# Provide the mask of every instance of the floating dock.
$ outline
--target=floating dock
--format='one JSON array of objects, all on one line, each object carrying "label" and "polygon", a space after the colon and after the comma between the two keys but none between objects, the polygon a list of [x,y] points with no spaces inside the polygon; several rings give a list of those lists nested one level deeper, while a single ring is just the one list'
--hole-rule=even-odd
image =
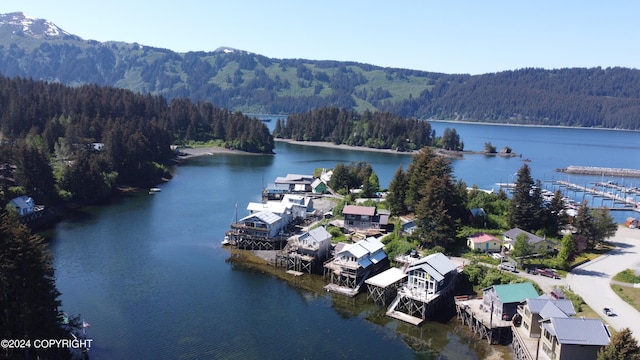
[{"label": "floating dock", "polygon": [[599,167],[581,166],[576,166],[572,165],[561,169],[557,169],[556,171],[570,174],[593,175],[605,176],[622,177],[635,177],[640,178],[640,169],[618,168]]}]

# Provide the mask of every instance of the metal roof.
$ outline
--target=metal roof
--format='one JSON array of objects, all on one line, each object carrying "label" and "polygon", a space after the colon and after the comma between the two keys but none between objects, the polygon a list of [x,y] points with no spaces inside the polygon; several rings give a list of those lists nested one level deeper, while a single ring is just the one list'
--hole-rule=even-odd
[{"label": "metal roof", "polygon": [[551,318],[543,323],[543,327],[550,333],[555,336],[560,344],[586,345],[603,346],[609,345],[610,335],[602,321],[598,319],[576,318]]},{"label": "metal roof", "polygon": [[521,302],[525,299],[529,298],[533,298],[538,296],[537,292],[531,283],[527,282],[523,283],[509,284],[494,285],[491,287],[485,289],[485,290],[493,288],[500,300],[503,304]]},{"label": "metal roof", "polygon": [[241,219],[240,221],[244,221],[248,220],[252,218],[256,218],[267,224],[273,224],[279,221],[281,218],[280,216],[271,212],[267,210],[266,210],[250,215],[249,215]]},{"label": "metal roof", "polygon": [[364,283],[384,288],[401,280],[407,276],[400,268],[393,267],[377,275],[367,279]]},{"label": "metal roof", "polygon": [[[553,299],[545,295],[535,298],[530,298],[526,299],[529,309],[533,313],[540,314],[544,318],[555,317],[568,316],[572,316],[576,314],[576,312],[570,300],[566,299]],[[558,315],[555,310],[548,307],[548,304],[551,304],[555,307],[562,312],[562,315]]]},{"label": "metal roof", "polygon": [[457,270],[457,265],[448,258],[442,253],[434,253],[413,263],[407,270],[409,272],[417,269],[421,269],[428,273],[432,277],[437,281],[441,281],[447,273]]},{"label": "metal roof", "polygon": [[374,216],[376,211],[375,207],[364,206],[350,205],[345,205],[343,209],[343,214],[358,215]]}]

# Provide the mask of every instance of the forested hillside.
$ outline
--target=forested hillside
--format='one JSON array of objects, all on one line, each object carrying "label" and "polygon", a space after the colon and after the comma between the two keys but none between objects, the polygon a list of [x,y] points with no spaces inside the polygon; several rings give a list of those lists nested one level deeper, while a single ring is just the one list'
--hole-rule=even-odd
[{"label": "forested hillside", "polygon": [[322,107],[350,108],[360,112],[366,110],[391,112],[399,116],[408,117],[508,123],[640,129],[640,70],[624,68],[523,69],[480,75],[453,75],[405,69],[387,68],[352,62],[306,60],[302,59],[275,59],[240,50],[226,49],[210,52],[177,53],[170,50],[116,42],[101,43],[72,35],[35,37],[23,29],[0,25],[0,72],[6,76],[21,76],[73,85],[86,84],[108,85],[163,96],[168,99],[179,98],[210,102],[219,107],[251,113],[287,114],[305,112]]},{"label": "forested hillside", "polygon": [[136,185],[148,185],[159,181],[162,176],[167,176],[164,166],[174,155],[170,145],[199,141],[216,141],[220,146],[259,153],[273,153],[273,138],[264,124],[239,112],[234,113],[203,102],[194,103],[187,99],[173,99],[169,105],[163,97],[138,94],[126,90],[88,85],[72,88],[67,86],[17,78],[0,77],[0,162],[2,169],[0,179],[0,202],[6,204],[11,198],[25,194],[34,198],[38,204],[51,204],[63,199],[81,202],[97,202],[107,197],[117,184]]}]

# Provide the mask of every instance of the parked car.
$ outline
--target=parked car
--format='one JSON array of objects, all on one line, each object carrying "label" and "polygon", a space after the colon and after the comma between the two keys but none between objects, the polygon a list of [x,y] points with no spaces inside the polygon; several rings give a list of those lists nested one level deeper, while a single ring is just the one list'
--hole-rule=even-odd
[{"label": "parked car", "polygon": [[606,307],[603,310],[604,314],[608,316],[613,316],[614,314],[610,308]]},{"label": "parked car", "polygon": [[503,270],[514,272],[517,272],[516,266],[514,263],[508,262],[504,262],[498,265],[498,269]]},{"label": "parked car", "polygon": [[555,270],[551,269],[543,269],[539,268],[535,270],[535,274],[545,276],[556,279],[560,279],[560,276]]}]

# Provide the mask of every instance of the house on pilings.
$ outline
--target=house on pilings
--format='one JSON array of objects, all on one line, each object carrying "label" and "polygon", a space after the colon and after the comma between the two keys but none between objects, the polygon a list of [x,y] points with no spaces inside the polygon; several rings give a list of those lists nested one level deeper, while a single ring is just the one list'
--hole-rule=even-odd
[{"label": "house on pilings", "polygon": [[377,239],[373,237],[369,237],[352,244],[347,244],[341,243],[336,246],[336,253],[335,257],[324,264],[324,276],[330,278],[330,283],[324,287],[325,290],[352,297],[358,294],[362,285],[366,279],[379,273],[385,270],[389,267],[389,260],[384,250],[384,245]]}]

